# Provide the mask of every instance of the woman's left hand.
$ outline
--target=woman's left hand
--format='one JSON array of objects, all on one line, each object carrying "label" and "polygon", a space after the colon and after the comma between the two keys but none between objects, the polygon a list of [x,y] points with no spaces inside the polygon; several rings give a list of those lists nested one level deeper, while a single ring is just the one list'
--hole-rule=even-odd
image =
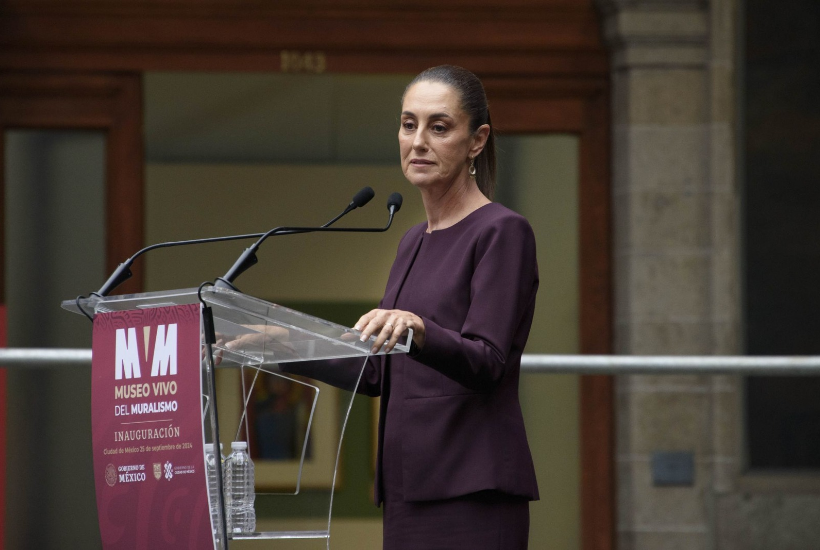
[{"label": "woman's left hand", "polygon": [[418,316],[410,312],[401,310],[394,310],[374,309],[362,316],[353,328],[362,332],[361,341],[366,341],[375,334],[376,340],[370,352],[375,355],[384,344],[384,351],[389,352],[394,348],[399,338],[409,329],[413,329],[413,341],[418,349],[422,349],[425,338],[425,328],[423,320]]}]

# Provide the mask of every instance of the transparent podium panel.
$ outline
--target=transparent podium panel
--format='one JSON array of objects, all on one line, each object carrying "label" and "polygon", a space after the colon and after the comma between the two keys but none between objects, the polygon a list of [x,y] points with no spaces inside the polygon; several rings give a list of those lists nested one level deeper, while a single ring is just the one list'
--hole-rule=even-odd
[{"label": "transparent podium panel", "polygon": [[[231,441],[248,441],[255,468],[257,530],[254,534],[229,534],[229,541],[257,541],[277,539],[282,543],[270,543],[272,548],[287,548],[286,539],[324,539],[326,544],[308,547],[303,543],[296,548],[329,548],[334,491],[343,481],[337,477],[345,431],[363,369],[368,367],[366,357],[351,358],[294,362],[279,365],[245,364],[229,369],[220,367],[217,376],[220,438],[228,454]],[[206,408],[206,437],[213,437]]]},{"label": "transparent podium panel", "polygon": [[[216,548],[256,546],[252,541],[265,541],[273,548],[289,548],[288,540],[315,539],[316,548],[330,548],[331,524],[334,491],[339,487],[338,469],[345,429],[356,394],[367,392],[362,373],[378,366],[370,353],[374,338],[362,343],[358,331],[228,289],[208,287],[201,290],[191,289],[64,301],[65,310],[87,314],[191,304],[203,301],[212,308],[217,342],[209,353],[203,336],[201,370],[203,381],[202,416],[206,443],[222,442],[224,456],[230,455],[231,441],[246,441],[255,465],[255,490],[256,532],[234,533],[220,529],[215,533]],[[390,353],[407,353],[411,332]],[[211,495],[215,502],[224,497]],[[218,523],[225,522],[220,511]]]},{"label": "transparent podium panel", "polygon": [[[218,349],[226,366],[236,366],[246,364],[274,364],[315,359],[328,359],[368,355],[375,339],[365,342],[360,341],[358,331],[340,325],[228,289],[207,287],[200,292],[204,302],[213,308]],[[177,290],[74,300],[66,300],[61,304],[64,309],[80,314],[84,311],[92,316],[97,313],[198,303],[199,298],[198,289]],[[403,339],[393,352],[406,353],[410,348]]]}]

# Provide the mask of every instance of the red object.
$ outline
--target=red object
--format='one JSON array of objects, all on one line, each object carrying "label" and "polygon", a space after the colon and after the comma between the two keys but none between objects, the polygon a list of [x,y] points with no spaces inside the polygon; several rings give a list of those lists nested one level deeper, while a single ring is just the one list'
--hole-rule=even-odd
[{"label": "red object", "polygon": [[199,550],[214,547],[208,501],[204,458],[200,366],[200,304],[98,314],[94,321],[92,372],[92,435],[94,472],[101,539],[104,550],[137,549]]},{"label": "red object", "polygon": [[[4,549],[5,531],[5,512],[6,508],[5,497],[6,445],[6,372],[4,367],[0,366],[0,550]],[[6,318],[6,309],[4,305],[0,304],[0,347],[5,347],[7,343]]]}]

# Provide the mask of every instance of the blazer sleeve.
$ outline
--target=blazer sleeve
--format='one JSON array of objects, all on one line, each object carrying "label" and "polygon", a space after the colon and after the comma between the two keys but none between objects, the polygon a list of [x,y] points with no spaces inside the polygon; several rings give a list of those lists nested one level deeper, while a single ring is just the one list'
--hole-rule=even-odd
[{"label": "blazer sleeve", "polygon": [[470,302],[466,317],[460,330],[445,328],[423,316],[426,331],[424,345],[412,358],[438,371],[470,389],[489,390],[504,377],[511,351],[516,342],[522,349],[526,340],[534,309],[538,278],[534,235],[528,222],[521,216],[507,216],[484,228],[477,240],[473,257],[474,265],[470,287]]},{"label": "blazer sleeve", "polygon": [[375,397],[381,395],[381,356],[369,356],[357,386],[356,381],[363,363],[364,359],[361,357],[308,361],[300,361],[280,364],[280,370],[286,373],[304,376],[326,383],[332,386],[350,391],[355,385],[357,393]]}]

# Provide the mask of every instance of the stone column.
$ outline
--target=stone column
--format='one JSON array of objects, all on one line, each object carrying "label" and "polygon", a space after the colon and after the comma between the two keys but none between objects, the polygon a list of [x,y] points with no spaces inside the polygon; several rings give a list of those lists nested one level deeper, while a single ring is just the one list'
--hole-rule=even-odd
[{"label": "stone column", "polygon": [[[737,205],[734,170],[733,71],[735,0],[598,0],[605,18],[606,37],[612,53],[614,176],[613,181],[616,351],[622,354],[676,354],[699,355],[739,353],[739,285]],[[729,377],[685,376],[624,376],[617,379],[617,419],[618,549],[715,549],[714,504],[721,480],[737,465],[736,427],[737,381]],[[661,487],[653,485],[652,454],[665,451],[693,452],[695,473],[692,486]]]}]

